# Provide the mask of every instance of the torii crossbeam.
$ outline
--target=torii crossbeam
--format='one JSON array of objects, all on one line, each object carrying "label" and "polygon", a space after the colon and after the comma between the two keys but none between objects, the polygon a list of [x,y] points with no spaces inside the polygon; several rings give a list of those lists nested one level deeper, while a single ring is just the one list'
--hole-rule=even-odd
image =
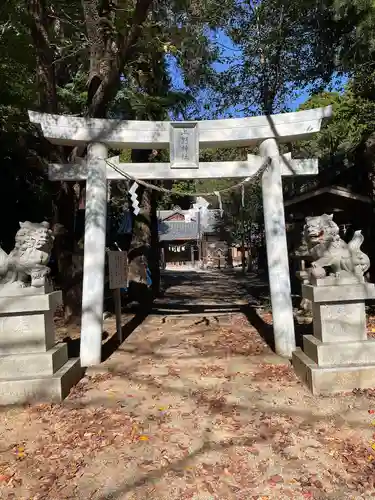
[{"label": "torii crossbeam", "polygon": [[[282,176],[318,174],[317,160],[292,160],[290,154],[280,155],[278,144],[307,138],[320,130],[323,119],[332,116],[331,106],[309,110],[269,116],[191,122],[157,122],[93,119],[29,112],[30,121],[39,125],[46,139],[55,144],[75,146],[88,146],[87,158],[75,164],[64,165],[52,164],[49,169],[50,180],[86,180],[86,200],[81,340],[81,366],[98,365],[101,359],[107,194],[107,180],[116,180],[124,178],[117,170],[139,179],[197,179],[225,177],[241,178],[253,175],[261,168],[266,158],[271,158],[270,167],[262,174],[262,189],[275,345],[276,353],[290,358],[295,346],[294,329],[282,187]],[[170,147],[170,163],[122,164],[117,156],[108,160],[108,148],[163,149]],[[199,163],[199,148],[237,147],[259,145],[259,156],[249,155],[247,161]],[[111,163],[116,165],[116,170],[111,167]]]}]

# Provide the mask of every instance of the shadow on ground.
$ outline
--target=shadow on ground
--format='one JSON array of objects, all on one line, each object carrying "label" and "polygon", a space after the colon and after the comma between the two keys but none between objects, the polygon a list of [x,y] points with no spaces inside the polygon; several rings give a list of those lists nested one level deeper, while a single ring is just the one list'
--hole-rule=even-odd
[{"label": "shadow on ground", "polygon": [[[102,341],[105,341],[102,347],[102,357],[101,361],[103,362],[109,358],[116,350],[120,345],[120,343],[116,333],[111,336],[105,331],[102,336]],[[137,327],[141,325],[148,315],[148,312],[144,312],[138,311],[122,328],[122,338],[124,342],[134,331]],[[80,338],[73,339],[70,337],[66,337],[62,340],[67,344],[69,358],[80,357]]]},{"label": "shadow on ground", "polygon": [[[162,323],[166,323],[166,318],[176,316],[196,316],[198,320],[194,323],[208,325],[212,322],[217,322],[219,316],[231,314],[242,313],[272,350],[275,351],[274,337],[272,324],[264,320],[260,311],[265,304],[269,306],[269,287],[262,275],[246,275],[230,270],[224,270],[219,272],[204,273],[190,272],[166,272],[163,276],[163,297],[155,301],[151,308],[133,304],[125,308],[124,312],[135,315],[123,326],[122,337],[124,341],[142,324],[149,315],[163,317]],[[116,334],[109,336],[108,332],[103,333],[102,361],[104,361],[119,347],[120,343]],[[312,324],[301,324],[295,320],[296,346],[302,346],[303,335],[312,334]],[[72,339],[66,336],[63,340],[67,343],[69,357],[78,357],[80,353],[80,338]],[[301,298],[295,296],[294,300],[297,305]]]}]

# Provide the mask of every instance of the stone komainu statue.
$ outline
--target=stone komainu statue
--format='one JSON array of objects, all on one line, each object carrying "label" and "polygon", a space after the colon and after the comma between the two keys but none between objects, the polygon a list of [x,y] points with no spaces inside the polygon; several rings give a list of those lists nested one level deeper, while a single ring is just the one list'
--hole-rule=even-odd
[{"label": "stone komainu statue", "polygon": [[54,237],[51,230],[48,222],[36,223],[26,221],[19,223],[20,227],[15,236],[15,248],[7,255],[0,247],[0,286],[7,287],[25,287],[30,285],[34,287],[42,287],[46,282],[46,278],[50,271],[48,264],[54,241]]},{"label": "stone komainu statue", "polygon": [[359,281],[364,281],[364,275],[370,267],[370,261],[368,256],[360,250],[364,238],[360,230],[355,231],[353,238],[349,243],[344,242],[339,235],[339,228],[333,220],[333,215],[324,214],[320,216],[307,217],[304,229],[304,239],[306,243],[310,257],[312,258],[311,269],[311,275],[317,278],[323,278],[327,275],[325,268],[329,268],[336,277],[355,276]]}]

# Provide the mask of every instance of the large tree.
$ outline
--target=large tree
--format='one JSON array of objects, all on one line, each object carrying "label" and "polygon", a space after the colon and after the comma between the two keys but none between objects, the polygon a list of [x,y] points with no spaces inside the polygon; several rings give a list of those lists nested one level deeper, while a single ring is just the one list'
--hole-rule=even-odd
[{"label": "large tree", "polygon": [[[19,129],[20,123],[24,123],[32,147],[25,147],[24,157],[32,155],[39,167],[44,167],[49,160],[64,161],[77,155],[84,156],[86,150],[53,147],[32,131],[27,122],[26,109],[32,108],[54,113],[69,113],[93,117],[121,117],[125,119],[166,119],[171,110],[184,108],[187,96],[191,97],[202,84],[217,53],[216,47],[209,41],[209,29],[218,25],[229,0],[223,3],[220,15],[214,10],[215,1],[177,0],[172,1],[156,0],[83,0],[79,3],[62,0],[10,0],[0,10],[0,49],[4,62],[2,76],[7,97],[2,100],[13,118],[19,114],[13,129]],[[73,256],[78,251],[75,239],[77,196],[76,184],[65,182],[53,185],[53,192],[46,195],[53,206],[52,212],[44,210],[45,216],[52,216],[57,228],[64,228],[57,240],[58,269],[62,282],[67,315],[76,312],[80,303],[81,271],[73,266]],[[143,214],[135,226],[132,248],[142,245],[145,249],[145,256],[150,256],[152,228],[155,234],[155,197],[145,190],[142,201]],[[169,67],[171,60],[182,73],[188,92],[173,92]],[[149,160],[149,151],[135,152],[131,156],[139,161]],[[13,82],[12,90],[4,83],[10,76]],[[9,128],[10,119],[0,121]],[[42,189],[43,193],[51,189],[47,183],[43,183],[48,190]],[[41,169],[39,182],[45,179]]]},{"label": "large tree", "polygon": [[255,113],[269,114],[288,110],[290,103],[299,92],[307,87],[314,91],[321,91],[334,82],[362,68],[368,75],[369,62],[373,60],[374,42],[373,38],[374,10],[373,2],[369,0],[356,0],[352,2],[345,0],[291,0],[287,2],[283,0],[241,0],[234,3],[229,21],[223,27],[223,32],[231,42],[232,47],[226,46],[223,55],[226,65],[220,75],[214,74],[212,80],[212,87],[216,96],[216,108],[219,113],[236,111],[247,115]]}]

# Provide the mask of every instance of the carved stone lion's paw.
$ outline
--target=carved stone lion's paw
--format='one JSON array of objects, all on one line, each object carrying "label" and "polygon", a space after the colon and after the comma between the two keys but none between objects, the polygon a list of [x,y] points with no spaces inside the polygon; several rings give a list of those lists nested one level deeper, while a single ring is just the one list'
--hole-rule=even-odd
[{"label": "carved stone lion's paw", "polygon": [[324,278],[326,275],[326,271],[321,267],[317,265],[313,266],[312,265],[311,274],[314,278],[319,279]]}]

